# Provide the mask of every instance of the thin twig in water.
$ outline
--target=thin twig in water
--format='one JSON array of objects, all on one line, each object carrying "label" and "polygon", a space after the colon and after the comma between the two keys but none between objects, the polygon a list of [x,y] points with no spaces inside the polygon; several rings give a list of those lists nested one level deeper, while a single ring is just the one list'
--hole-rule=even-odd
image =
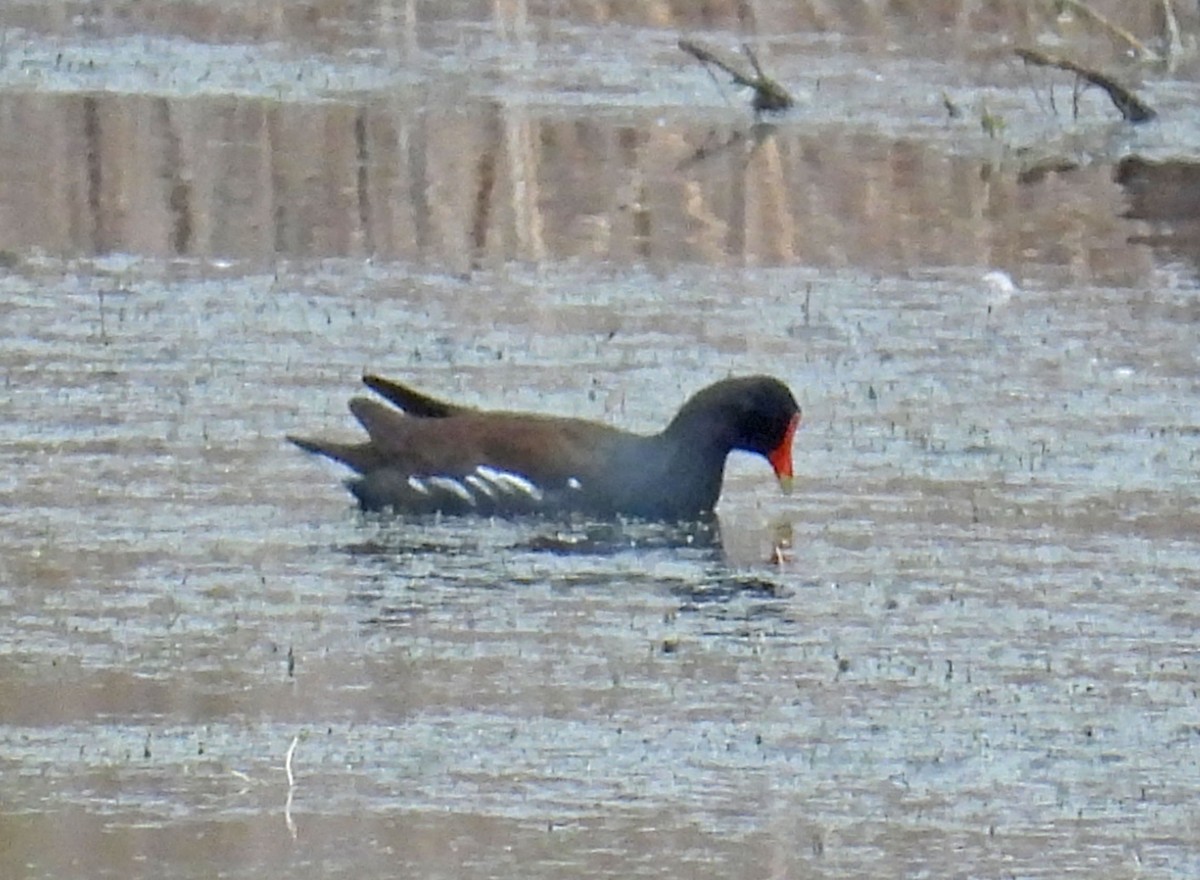
[{"label": "thin twig in water", "polygon": [[1180,28],[1173,7],[1172,0],[1162,0],[1162,6],[1165,30],[1167,31],[1166,45],[1169,66],[1173,66],[1183,52],[1183,47]]},{"label": "thin twig in water", "polygon": [[295,782],[292,767],[292,762],[294,753],[300,738],[299,734],[296,734],[287,751],[285,761],[285,769],[287,777],[289,789],[295,787]]},{"label": "thin twig in water", "polygon": [[285,804],[285,824],[293,840],[297,840],[298,834],[295,822],[292,816],[293,790],[289,788]]},{"label": "thin twig in water", "polygon": [[1159,61],[1157,54],[1129,31],[1113,22],[1100,13],[1088,6],[1080,0],[1060,0],[1063,6],[1070,8],[1097,24],[1102,28],[1125,42],[1138,53],[1143,60]]},{"label": "thin twig in water", "polygon": [[297,839],[297,830],[292,815],[292,808],[295,785],[295,779],[292,768],[293,757],[301,736],[297,734],[293,739],[287,751],[285,761],[285,767],[288,783],[288,788],[284,812],[285,824],[293,840]]}]

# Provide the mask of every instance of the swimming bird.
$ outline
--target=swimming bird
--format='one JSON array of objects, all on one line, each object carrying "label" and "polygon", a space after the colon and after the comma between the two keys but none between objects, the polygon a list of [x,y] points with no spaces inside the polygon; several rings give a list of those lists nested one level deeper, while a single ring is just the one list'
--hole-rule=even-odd
[{"label": "swimming bird", "polygon": [[659,434],[637,434],[585,419],[516,412],[480,410],[437,399],[398,382],[367,374],[362,382],[392,405],[361,396],[350,400],[350,410],[369,435],[362,443],[287,437],[303,450],[340,461],[358,474],[346,482],[363,509],[413,513],[501,515],[578,512],[601,517],[623,516],[677,521],[701,518],[711,513],[720,495],[727,455],[736,449],[766,457],[786,493],[793,480],[792,444],[802,413],[790,389],[778,379],[761,375],[724,379],[693,394]]}]

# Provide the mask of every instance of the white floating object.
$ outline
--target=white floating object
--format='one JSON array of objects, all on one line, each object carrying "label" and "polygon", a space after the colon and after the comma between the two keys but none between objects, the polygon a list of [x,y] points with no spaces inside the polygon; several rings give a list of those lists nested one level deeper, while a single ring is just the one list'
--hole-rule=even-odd
[{"label": "white floating object", "polygon": [[1014,294],[1018,292],[1019,288],[1008,273],[998,270],[992,270],[983,275],[981,280],[988,288],[990,292],[987,301],[989,309],[998,308],[1009,303]]}]

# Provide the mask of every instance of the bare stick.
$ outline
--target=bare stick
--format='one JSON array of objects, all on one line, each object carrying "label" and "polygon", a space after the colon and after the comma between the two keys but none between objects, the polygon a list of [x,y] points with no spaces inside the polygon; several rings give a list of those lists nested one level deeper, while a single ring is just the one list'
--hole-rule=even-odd
[{"label": "bare stick", "polygon": [[1172,0],[1162,0],[1164,23],[1167,33],[1167,41],[1168,59],[1171,63],[1178,59],[1183,50],[1180,28],[1173,9]]},{"label": "bare stick", "polygon": [[761,67],[756,55],[748,43],[742,43],[741,48],[743,53],[750,62],[755,72],[756,77],[759,81],[767,79],[767,78]]},{"label": "bare stick", "polygon": [[292,762],[294,753],[299,741],[300,737],[298,733],[293,739],[287,751],[285,761],[285,769],[287,777],[289,789],[294,788],[295,782],[292,767]]},{"label": "bare stick", "polygon": [[1145,60],[1158,60],[1158,55],[1129,31],[1092,9],[1080,0],[1060,0],[1064,6],[1071,8],[1090,20],[1129,45]]},{"label": "bare stick", "polygon": [[293,840],[297,840],[297,833],[296,825],[292,816],[291,810],[293,801],[293,790],[289,788],[285,805],[285,824],[288,829],[289,833]]},{"label": "bare stick", "polygon": [[297,839],[297,829],[291,813],[295,786],[295,779],[292,768],[293,757],[301,736],[297,734],[293,739],[287,751],[285,761],[285,767],[288,783],[288,789],[284,812],[286,826],[293,840]]}]

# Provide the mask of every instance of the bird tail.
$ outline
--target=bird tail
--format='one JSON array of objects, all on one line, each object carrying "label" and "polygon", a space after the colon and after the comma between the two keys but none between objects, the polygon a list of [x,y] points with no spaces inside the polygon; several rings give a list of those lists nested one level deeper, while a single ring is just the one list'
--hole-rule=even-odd
[{"label": "bird tail", "polygon": [[444,418],[465,412],[468,408],[449,403],[429,396],[400,383],[374,375],[368,374],[362,377],[365,385],[406,413],[413,416],[431,418]]},{"label": "bird tail", "polygon": [[376,463],[377,454],[370,443],[346,443],[306,438],[290,435],[285,438],[299,448],[310,453],[323,456],[346,465],[359,473],[364,473]]}]

